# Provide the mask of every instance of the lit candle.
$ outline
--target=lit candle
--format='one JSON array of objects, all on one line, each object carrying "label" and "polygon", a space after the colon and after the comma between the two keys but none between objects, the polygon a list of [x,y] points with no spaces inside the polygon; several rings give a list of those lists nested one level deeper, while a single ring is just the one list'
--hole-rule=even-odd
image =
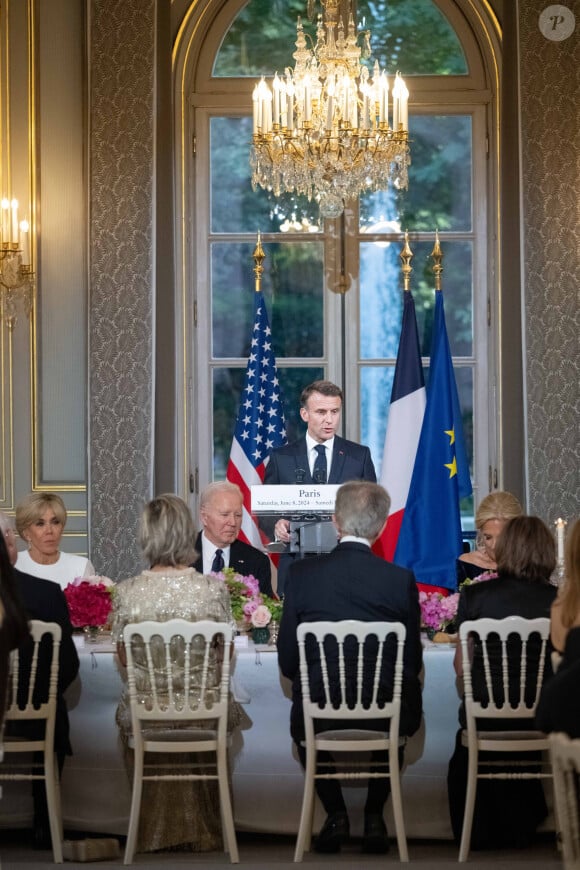
[{"label": "lit candle", "polygon": [[287,79],[286,93],[287,95],[287,101],[288,129],[293,131],[294,127],[294,97],[295,89],[293,84],[291,80]]},{"label": "lit candle", "polygon": [[393,119],[392,128],[395,133],[399,130],[400,118],[401,92],[401,81],[400,74],[397,72],[393,89]]},{"label": "lit candle", "polygon": [[306,75],[304,79],[304,121],[310,121],[311,117],[311,83],[309,75]]},{"label": "lit candle", "polygon": [[280,124],[280,80],[276,72],[273,82],[273,124]]},{"label": "lit candle", "polygon": [[253,131],[255,134],[258,132],[259,122],[259,91],[257,83],[254,87],[252,96],[253,104]]},{"label": "lit candle", "polygon": [[30,265],[29,242],[29,224],[27,220],[22,220],[20,223],[20,239],[19,246],[21,250],[22,264],[25,265]]},{"label": "lit candle", "polygon": [[408,131],[408,102],[409,92],[405,85],[403,78],[400,79],[401,85],[400,108],[400,123],[402,124],[403,130]]},{"label": "lit candle", "polygon": [[379,92],[378,96],[379,108],[379,122],[388,122],[388,79],[384,71],[383,71],[379,79],[378,84]]},{"label": "lit candle", "polygon": [[10,202],[6,197],[1,200],[2,217],[1,222],[2,244],[7,245],[10,241],[9,237],[10,215],[9,216]]},{"label": "lit candle", "polygon": [[16,199],[12,199],[11,204],[12,219],[11,232],[11,239],[12,243],[17,244],[19,240],[19,234],[18,211],[18,202]]},{"label": "lit candle", "polygon": [[262,78],[258,86],[258,126],[264,134],[266,131],[266,104],[269,91],[268,87],[265,82],[264,78]]},{"label": "lit candle", "polygon": [[281,118],[280,123],[283,129],[287,127],[287,105],[286,84],[283,79],[280,82],[280,106]]},{"label": "lit candle", "polygon": [[566,522],[562,518],[558,518],[555,524],[556,525],[557,553],[558,562],[561,566],[564,562],[564,550],[565,530]]}]

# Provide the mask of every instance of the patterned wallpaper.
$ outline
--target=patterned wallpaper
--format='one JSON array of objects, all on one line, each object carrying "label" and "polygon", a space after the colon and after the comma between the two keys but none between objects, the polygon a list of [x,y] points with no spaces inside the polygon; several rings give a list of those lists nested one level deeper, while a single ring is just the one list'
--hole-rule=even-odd
[{"label": "patterned wallpaper", "polygon": [[544,38],[539,26],[539,15],[549,4],[540,0],[527,0],[520,4],[520,71],[524,269],[523,277],[525,313],[528,480],[529,510],[552,523],[559,515],[569,520],[580,514],[580,500],[580,205],[580,3],[570,1],[564,4],[576,14],[576,30],[562,42]]},{"label": "patterned wallpaper", "polygon": [[155,0],[91,0],[89,44],[91,67],[89,98],[90,128],[90,158],[89,179],[91,211],[89,249],[90,288],[89,309],[89,500],[92,559],[100,571],[117,580],[140,571],[142,560],[136,537],[137,522],[145,502],[151,497],[153,438],[153,354],[154,150],[155,91],[154,64]]}]

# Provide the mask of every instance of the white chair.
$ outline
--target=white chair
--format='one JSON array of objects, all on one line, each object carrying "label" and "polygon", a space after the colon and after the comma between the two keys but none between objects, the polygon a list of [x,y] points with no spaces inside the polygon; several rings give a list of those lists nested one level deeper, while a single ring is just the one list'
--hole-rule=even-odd
[{"label": "white chair", "polygon": [[[55,762],[54,739],[61,631],[61,627],[55,623],[32,620],[29,624],[32,643],[29,661],[28,652],[22,657],[16,649],[11,654],[7,706],[5,714],[6,731],[3,742],[3,760],[0,764],[0,781],[24,781],[43,780],[45,785],[54,863],[62,863],[62,826],[58,767]],[[26,722],[44,723],[44,736],[39,738],[10,735],[10,723],[21,723]],[[30,754],[34,752],[43,753],[42,769],[27,762],[8,764],[8,757],[13,754]],[[47,686],[45,669],[39,666],[39,649],[42,642],[42,654],[52,649]]]},{"label": "white chair", "polygon": [[565,870],[580,870],[580,739],[571,739],[566,735],[559,732],[549,735],[550,754],[553,774],[556,811],[562,840],[563,859]]},{"label": "white chair", "polygon": [[[297,631],[305,731],[306,760],[304,793],[294,861],[302,861],[304,851],[309,851],[311,842],[316,779],[366,779],[372,777],[390,777],[393,809],[400,861],[407,862],[408,858],[402,807],[398,750],[405,741],[399,734],[404,645],[407,629],[401,623],[346,621],[301,623]],[[336,754],[388,751],[388,762],[383,771],[376,771],[377,764],[364,758],[357,764],[339,765],[330,772],[317,772],[317,754],[321,751],[330,752],[336,760]],[[372,728],[373,720],[389,720],[389,730],[338,729],[315,732],[314,721],[323,719],[332,725],[332,720],[367,720]],[[321,682],[322,698],[311,698],[312,661]],[[356,666],[356,680],[347,681],[347,669],[351,672]],[[387,699],[383,697],[385,685],[393,691]],[[387,644],[388,652],[383,663],[383,653]]]},{"label": "white chair", "polygon": [[[233,633],[230,624],[208,621],[190,622],[180,619],[164,622],[148,621],[125,626],[123,634],[127,660],[128,684],[133,732],[130,744],[134,750],[134,775],[129,827],[124,860],[125,865],[132,863],[138,829],[143,780],[186,781],[214,780],[218,781],[224,845],[232,863],[239,862],[228,777],[227,730],[230,664],[230,648]],[[201,769],[194,761],[179,768],[179,773],[144,773],[144,753],[213,753],[215,760]]]},{"label": "white chair", "polygon": [[[536,770],[529,771],[530,762],[521,762],[522,772],[514,772],[516,762],[494,763],[483,765],[478,752],[495,753],[504,752],[515,753],[548,750],[548,737],[538,730],[524,730],[526,723],[533,722],[543,680],[547,641],[549,636],[549,618],[528,619],[515,616],[499,620],[485,619],[466,621],[461,624],[459,634],[462,656],[465,712],[467,728],[462,732],[462,744],[468,748],[468,768],[466,797],[459,860],[465,863],[469,852],[478,779],[532,779],[551,778],[551,773],[538,766]],[[499,719],[522,723],[522,730],[478,730],[477,720],[488,720]],[[479,664],[478,677],[483,682],[476,690],[478,698],[474,700],[472,660],[477,654]]]}]

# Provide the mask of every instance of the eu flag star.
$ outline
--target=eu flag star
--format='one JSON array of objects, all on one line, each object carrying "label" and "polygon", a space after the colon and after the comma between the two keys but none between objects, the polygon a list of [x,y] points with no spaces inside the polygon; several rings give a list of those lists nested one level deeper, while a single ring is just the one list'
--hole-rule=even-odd
[{"label": "eu flag star", "polygon": [[456,456],[454,455],[451,464],[444,463],[445,467],[446,467],[450,470],[449,479],[457,475],[457,465]]},{"label": "eu flag star", "polygon": [[454,444],[455,442],[455,434],[454,429],[450,429],[452,430],[445,430],[445,434],[447,434],[450,438],[450,445]]}]

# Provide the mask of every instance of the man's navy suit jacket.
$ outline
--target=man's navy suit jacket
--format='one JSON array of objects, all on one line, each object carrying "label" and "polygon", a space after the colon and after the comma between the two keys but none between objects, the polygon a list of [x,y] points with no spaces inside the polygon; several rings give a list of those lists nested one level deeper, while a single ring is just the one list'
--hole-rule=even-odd
[{"label": "man's navy suit jacket", "polygon": [[[376,482],[376,474],[369,448],[335,435],[332,462],[328,475],[328,484],[338,484],[353,480],[364,480]],[[310,472],[305,435],[291,444],[282,446],[272,452],[265,471],[264,484],[297,484],[314,482]]]},{"label": "man's navy suit jacket", "polygon": [[[335,435],[331,467],[328,474],[328,484],[339,484],[354,480],[365,480],[376,483],[376,474],[369,448]],[[264,484],[310,484],[314,483],[309,467],[306,442],[306,437],[304,436],[291,444],[282,446],[271,453],[265,472]],[[280,557],[278,568],[278,584],[277,591],[280,596],[284,595],[289,568],[298,558],[298,554],[283,553]],[[264,520],[260,523],[267,535],[273,536],[273,523],[269,524],[268,520]]]},{"label": "man's navy suit jacket", "polygon": [[[271,583],[271,563],[269,558],[258,549],[240,540],[235,540],[230,547],[230,555],[229,566],[242,575],[253,575],[259,582],[260,592],[271,597],[273,593]],[[192,564],[197,571],[203,572],[202,547],[201,531],[196,539],[196,549],[199,554],[198,559]]]},{"label": "man's navy suit jacket", "polygon": [[294,562],[288,574],[283,612],[278,639],[278,660],[282,673],[293,681],[293,703],[291,715],[291,732],[294,740],[300,740],[304,733],[298,647],[296,635],[298,625],[303,622],[352,620],[402,622],[406,628],[400,733],[409,736],[417,730],[421,720],[422,706],[419,676],[422,665],[422,647],[420,633],[420,613],[417,587],[414,575],[411,571],[387,562],[373,554],[367,545],[357,542],[347,542],[337,546],[331,553]]}]

